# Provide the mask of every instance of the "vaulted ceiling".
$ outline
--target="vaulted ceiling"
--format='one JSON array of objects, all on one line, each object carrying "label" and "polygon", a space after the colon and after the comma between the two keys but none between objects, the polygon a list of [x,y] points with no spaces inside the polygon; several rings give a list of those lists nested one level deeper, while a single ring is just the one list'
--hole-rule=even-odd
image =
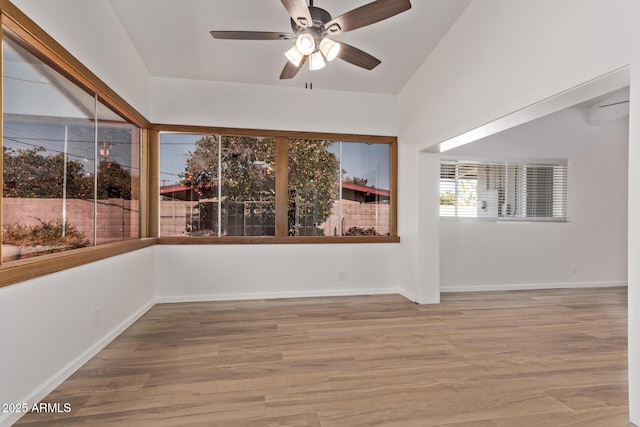
[{"label": "vaulted ceiling", "polygon": [[[267,85],[304,87],[306,82],[312,82],[314,89],[337,90],[394,94],[398,93],[454,23],[471,0],[412,0],[412,9],[381,22],[334,37],[365,51],[380,59],[383,63],[370,72],[340,60],[328,64],[324,69],[311,72],[303,68],[293,80],[278,80],[286,59],[283,54],[293,43],[286,40],[264,41],[215,40],[209,35],[209,30],[237,30],[287,32],[291,30],[289,16],[279,0],[110,0],[123,25],[149,72],[152,76]],[[316,0],[314,5],[326,10],[334,17],[371,2],[373,0]]]}]

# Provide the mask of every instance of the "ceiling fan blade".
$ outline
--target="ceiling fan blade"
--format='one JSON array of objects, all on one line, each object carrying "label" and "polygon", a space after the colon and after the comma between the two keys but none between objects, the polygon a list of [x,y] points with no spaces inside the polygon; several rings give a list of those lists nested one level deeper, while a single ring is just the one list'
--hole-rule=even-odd
[{"label": "ceiling fan blade", "polygon": [[310,27],[314,24],[308,7],[306,1],[307,0],[281,0],[283,5],[294,22],[300,26],[305,27]]},{"label": "ceiling fan blade", "polygon": [[295,35],[291,33],[268,32],[250,31],[210,31],[211,36],[216,39],[245,40],[284,40],[295,39]]},{"label": "ceiling fan blade", "polygon": [[411,8],[410,0],[377,0],[339,16],[326,24],[325,29],[331,34],[338,34],[357,29],[389,18],[405,11]]},{"label": "ceiling fan blade", "polygon": [[372,70],[382,62],[380,60],[365,52],[359,49],[345,43],[340,42],[341,47],[339,52],[338,57],[343,60],[357,66],[368,70]]},{"label": "ceiling fan blade", "polygon": [[306,63],[308,57],[304,57],[302,61],[298,67],[297,67],[289,61],[286,63],[281,73],[280,78],[281,79],[292,79]]}]

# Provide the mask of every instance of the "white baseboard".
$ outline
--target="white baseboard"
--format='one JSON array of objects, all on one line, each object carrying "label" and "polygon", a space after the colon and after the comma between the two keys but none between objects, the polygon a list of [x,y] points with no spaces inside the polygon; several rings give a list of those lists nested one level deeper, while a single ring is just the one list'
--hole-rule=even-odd
[{"label": "white baseboard", "polygon": [[156,298],[156,303],[172,303],[195,302],[222,301],[242,300],[265,299],[290,298],[320,297],[341,296],[377,295],[394,294],[403,294],[399,288],[370,288],[368,289],[342,289],[298,291],[255,293],[221,294],[190,295],[160,296]]},{"label": "white baseboard", "polygon": [[411,293],[403,289],[398,289],[396,293],[397,293],[407,299],[412,302],[417,302],[417,298]]},{"label": "white baseboard", "polygon": [[548,289],[584,288],[615,287],[625,287],[629,285],[626,281],[610,281],[606,282],[577,282],[555,283],[512,284],[471,285],[441,287],[441,292],[469,292],[492,291],[525,290]]},{"label": "white baseboard", "polygon": [[[54,390],[82,366],[123,332],[150,309],[155,305],[155,301],[150,301],[139,310],[113,329],[106,335],[84,352],[74,359],[44,382],[27,396],[20,400],[21,403],[27,403],[30,408],[39,402]],[[16,422],[25,414],[23,413],[8,413],[6,414],[0,414],[0,427],[9,426]]]}]

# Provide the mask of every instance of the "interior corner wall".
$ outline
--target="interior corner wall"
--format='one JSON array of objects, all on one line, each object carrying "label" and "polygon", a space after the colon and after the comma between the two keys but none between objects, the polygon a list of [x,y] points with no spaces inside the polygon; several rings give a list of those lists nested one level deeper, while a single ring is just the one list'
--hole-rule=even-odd
[{"label": "interior corner wall", "polygon": [[[398,293],[400,289],[398,275],[399,244],[328,244],[306,245],[183,245],[158,247],[158,301],[184,301],[388,293]],[[397,135],[396,95],[355,93],[286,87],[241,84],[154,77],[152,81],[152,121],[158,123],[262,129],[378,135]],[[338,272],[346,272],[346,280],[338,280]]]},{"label": "interior corner wall", "polygon": [[[151,307],[155,302],[155,246],[84,265],[6,287],[0,288],[0,336],[2,340],[2,350],[0,354],[0,403],[37,403]],[[4,412],[0,414],[0,426],[10,425],[22,414]]]},{"label": "interior corner wall", "polygon": [[74,56],[148,119],[150,114],[150,75],[125,31],[109,0],[57,0],[53,1],[31,0],[10,0]]},{"label": "interior corner wall", "polygon": [[568,159],[568,204],[569,222],[501,222],[461,218],[440,218],[440,257],[441,291],[458,291],[579,287],[627,286],[627,177],[629,129],[629,119],[625,117],[600,126],[594,126],[587,123],[587,107],[572,107],[445,153],[456,159],[471,160],[511,161],[551,158]]},{"label": "interior corner wall", "polygon": [[397,258],[397,244],[309,244],[278,245],[261,244],[253,245],[156,245],[157,302],[207,301],[324,296],[385,294],[399,292]]}]

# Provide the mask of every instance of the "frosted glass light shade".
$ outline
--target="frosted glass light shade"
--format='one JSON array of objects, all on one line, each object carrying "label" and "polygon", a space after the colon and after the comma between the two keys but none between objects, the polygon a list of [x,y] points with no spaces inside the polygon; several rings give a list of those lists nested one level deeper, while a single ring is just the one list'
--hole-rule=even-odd
[{"label": "frosted glass light shade", "polygon": [[309,58],[309,69],[313,71],[318,70],[324,68],[326,64],[325,63],[322,53],[319,51],[314,52]]},{"label": "frosted glass light shade", "polygon": [[328,61],[332,61],[336,58],[339,53],[341,45],[340,44],[326,38],[321,41],[319,48],[324,56]]},{"label": "frosted glass light shade", "polygon": [[298,68],[305,55],[301,54],[297,48],[294,44],[285,54],[286,58],[294,65]]},{"label": "frosted glass light shade", "polygon": [[308,55],[312,53],[315,49],[315,39],[312,34],[308,33],[304,33],[299,35],[296,41],[296,46],[299,52],[303,55]]}]

